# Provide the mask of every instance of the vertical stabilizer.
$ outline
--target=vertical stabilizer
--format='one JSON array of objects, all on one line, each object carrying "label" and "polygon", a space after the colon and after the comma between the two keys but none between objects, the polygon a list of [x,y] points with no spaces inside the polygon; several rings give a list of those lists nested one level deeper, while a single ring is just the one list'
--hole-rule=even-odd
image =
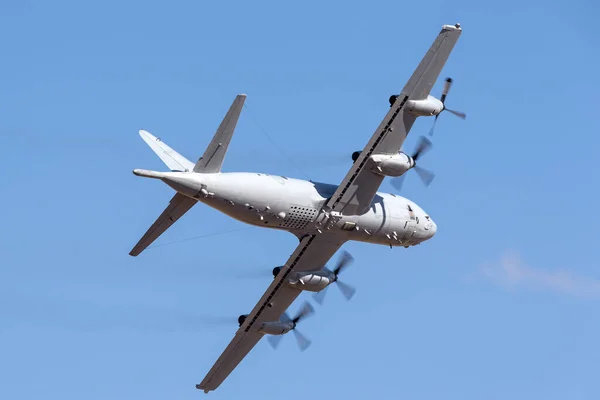
[{"label": "vertical stabilizer", "polygon": [[217,173],[221,171],[221,167],[224,159],[232,136],[236,126],[244,103],[246,98],[246,94],[239,94],[236,97],[210,143],[202,156],[194,166],[193,171],[199,173]]}]

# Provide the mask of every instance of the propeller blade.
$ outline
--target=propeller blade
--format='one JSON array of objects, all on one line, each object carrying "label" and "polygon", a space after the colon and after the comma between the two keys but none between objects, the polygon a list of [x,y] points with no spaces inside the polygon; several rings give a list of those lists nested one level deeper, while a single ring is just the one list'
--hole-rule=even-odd
[{"label": "propeller blade", "polygon": [[448,93],[452,85],[452,79],[448,77],[449,78],[446,78],[442,92],[442,95],[440,101],[444,104]]},{"label": "propeller blade", "polygon": [[[452,114],[462,119],[466,119],[466,114],[462,112],[446,108],[445,103],[446,98],[449,92],[453,82],[452,78],[447,77],[445,81],[440,100],[443,106],[442,112],[447,111]],[[436,125],[437,120],[440,114],[436,114],[435,118],[431,128],[429,132],[429,136],[433,136],[434,129]]]},{"label": "propeller blade", "polygon": [[424,136],[421,136],[419,142],[415,151],[412,157],[415,162],[416,162],[419,157],[423,154],[430,150],[432,146],[432,142]]},{"label": "propeller blade", "polygon": [[399,192],[400,192],[403,184],[406,173],[404,173],[404,174],[398,177],[393,178],[390,180],[390,184]]},{"label": "propeller blade", "polygon": [[342,293],[346,298],[349,301],[354,295],[356,291],[357,290],[353,287],[349,285],[338,280],[337,282],[336,282],[339,288]]},{"label": "propeller blade", "polygon": [[326,293],[327,290],[329,286],[327,286],[319,292],[313,294],[313,299],[320,305],[322,305],[323,304]]},{"label": "propeller blade", "polygon": [[340,273],[340,271],[349,265],[354,259],[350,253],[346,251],[344,251],[333,272],[336,276]]},{"label": "propeller blade", "polygon": [[305,350],[311,345],[311,341],[295,329],[294,328],[293,332],[296,338],[296,340],[301,351]]},{"label": "propeller blade", "polygon": [[419,176],[425,185],[425,186],[429,186],[434,178],[435,174],[423,168],[416,165],[413,168],[415,171]]},{"label": "propeller blade", "polygon": [[465,113],[454,110],[449,109],[445,108],[445,111],[449,112],[454,115],[464,120],[466,119],[466,115]]},{"label": "propeller blade", "polygon": [[433,136],[434,129],[436,125],[437,120],[440,114],[437,114],[434,119],[434,121],[431,128],[429,132],[429,136]]},{"label": "propeller blade", "polygon": [[313,314],[314,312],[314,308],[309,302],[305,302],[304,306],[303,307],[300,311],[299,313],[293,320],[294,323],[298,323],[301,320]]},{"label": "propeller blade", "polygon": [[292,320],[287,312],[284,312],[280,318],[280,321],[283,322],[291,322]]},{"label": "propeller blade", "polygon": [[283,336],[281,335],[269,335],[268,334],[267,339],[272,348],[275,349],[277,348]]}]

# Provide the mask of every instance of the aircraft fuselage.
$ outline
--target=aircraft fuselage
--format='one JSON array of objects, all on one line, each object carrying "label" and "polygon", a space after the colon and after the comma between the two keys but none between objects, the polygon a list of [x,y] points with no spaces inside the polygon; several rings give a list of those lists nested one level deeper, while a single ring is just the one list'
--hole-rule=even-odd
[{"label": "aircraft fuselage", "polygon": [[350,240],[394,246],[414,246],[432,237],[436,232],[437,226],[425,211],[413,202],[403,197],[385,193],[377,193],[368,211],[361,215],[342,215],[328,221],[320,220],[323,215],[320,211],[326,200],[333,194],[338,186],[268,174],[243,172],[233,173],[202,174],[187,172],[166,172],[152,177],[160,179],[179,192],[218,210],[229,216],[246,223],[258,226],[289,231],[299,237],[319,230],[343,234]]}]

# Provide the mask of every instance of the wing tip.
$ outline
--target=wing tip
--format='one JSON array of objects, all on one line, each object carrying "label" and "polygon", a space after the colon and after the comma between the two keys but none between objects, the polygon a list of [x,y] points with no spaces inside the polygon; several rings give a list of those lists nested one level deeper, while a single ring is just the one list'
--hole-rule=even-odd
[{"label": "wing tip", "polygon": [[141,137],[145,140],[148,139],[157,140],[157,138],[148,131],[144,129],[140,129],[138,132]]},{"label": "wing tip", "polygon": [[135,244],[137,245],[133,247],[128,254],[133,257],[137,257],[141,252],[141,250],[139,248],[139,244]]},{"label": "wing tip", "polygon": [[456,30],[460,31],[462,30],[461,25],[460,23],[457,23],[453,25],[444,25],[442,26],[442,30],[447,31],[452,30],[456,31]]},{"label": "wing tip", "polygon": [[202,384],[197,384],[195,385],[196,389],[201,390],[203,390],[205,394],[209,393],[210,391],[210,389],[205,388],[200,385]]}]

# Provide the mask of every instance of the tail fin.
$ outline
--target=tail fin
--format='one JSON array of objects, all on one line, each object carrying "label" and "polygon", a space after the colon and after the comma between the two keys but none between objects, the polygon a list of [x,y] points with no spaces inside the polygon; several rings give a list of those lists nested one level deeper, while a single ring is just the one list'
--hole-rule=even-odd
[{"label": "tail fin", "polygon": [[246,98],[246,94],[238,94],[233,102],[202,157],[197,162],[193,168],[193,172],[204,173],[219,173],[224,159],[232,136],[236,126]]}]

